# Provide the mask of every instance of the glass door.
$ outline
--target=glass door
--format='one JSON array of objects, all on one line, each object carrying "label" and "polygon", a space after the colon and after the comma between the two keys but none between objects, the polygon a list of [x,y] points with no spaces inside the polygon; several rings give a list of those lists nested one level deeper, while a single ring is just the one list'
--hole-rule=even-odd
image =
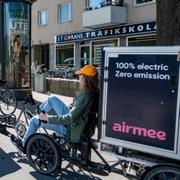
[{"label": "glass door", "polygon": [[80,58],[81,62],[80,65],[81,63],[81,67],[83,67],[85,65],[90,63],[89,56],[90,58],[90,50],[89,46],[81,46],[81,60]]}]

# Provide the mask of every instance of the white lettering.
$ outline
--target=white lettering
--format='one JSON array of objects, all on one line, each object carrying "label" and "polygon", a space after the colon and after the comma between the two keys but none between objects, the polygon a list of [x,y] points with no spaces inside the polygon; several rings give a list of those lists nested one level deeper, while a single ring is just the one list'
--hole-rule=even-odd
[{"label": "white lettering", "polygon": [[115,34],[120,34],[120,28],[116,28],[115,30]]},{"label": "white lettering", "polygon": [[122,32],[122,33],[126,33],[127,31],[126,27],[123,27]]},{"label": "white lettering", "polygon": [[155,23],[154,30],[158,29],[157,28],[156,24]]},{"label": "white lettering", "polygon": [[144,28],[143,25],[139,25],[137,28],[138,31],[143,31]]},{"label": "white lettering", "polygon": [[151,30],[151,27],[150,29],[149,24],[146,25],[146,30],[149,31]]},{"label": "white lettering", "polygon": [[68,36],[66,36],[68,35],[64,36],[64,40],[68,40]]},{"label": "white lettering", "polygon": [[86,32],[86,35],[88,39],[90,34],[89,32]]},{"label": "white lettering", "polygon": [[113,29],[110,29],[110,34],[113,35]]},{"label": "white lettering", "polygon": [[130,26],[129,29],[129,33],[131,32],[135,32],[134,31],[135,26]]},{"label": "white lettering", "polygon": [[104,33],[105,37],[109,32],[108,30],[105,30]]},{"label": "white lettering", "polygon": [[102,36],[103,36],[102,31],[98,31],[97,37]]},{"label": "white lettering", "polygon": [[95,32],[91,32],[91,37],[96,37],[96,33]]}]

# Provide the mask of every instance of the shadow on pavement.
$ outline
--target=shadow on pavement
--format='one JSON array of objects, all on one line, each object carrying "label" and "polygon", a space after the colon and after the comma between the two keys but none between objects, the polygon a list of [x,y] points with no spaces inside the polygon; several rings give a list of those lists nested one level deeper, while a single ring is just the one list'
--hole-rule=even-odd
[{"label": "shadow on pavement", "polygon": [[5,153],[0,147],[0,177],[10,174],[20,169],[22,168],[15,162],[10,158],[9,154]]},{"label": "shadow on pavement", "polygon": [[26,156],[25,155],[21,156],[23,155],[20,156],[18,152],[12,152],[8,154],[10,155],[9,156],[13,158],[13,159],[15,158],[19,159],[17,161],[17,163],[29,164],[29,163]]},{"label": "shadow on pavement", "polygon": [[4,135],[9,136],[11,134],[7,131],[6,126],[7,125],[0,124],[0,133]]},{"label": "shadow on pavement", "polygon": [[47,180],[55,179],[59,180],[57,179],[62,180],[103,180],[101,179],[100,178],[95,176],[88,172],[84,171],[84,173],[80,172],[82,173],[75,173],[75,172],[63,169],[62,172],[51,176],[48,176],[42,175],[34,171],[29,173],[36,179],[40,179]]}]

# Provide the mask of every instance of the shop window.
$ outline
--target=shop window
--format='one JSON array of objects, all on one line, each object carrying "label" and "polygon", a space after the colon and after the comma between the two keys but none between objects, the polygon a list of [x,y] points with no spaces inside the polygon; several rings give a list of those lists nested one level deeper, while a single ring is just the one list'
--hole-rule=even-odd
[{"label": "shop window", "polygon": [[61,45],[63,46],[58,46],[56,49],[56,64],[57,68],[59,66],[74,66],[74,46],[72,45],[63,45],[65,46]]},{"label": "shop window", "polygon": [[46,10],[42,10],[44,11],[39,11],[38,14],[38,24],[41,25],[47,25],[48,23],[48,11]]},{"label": "shop window", "polygon": [[156,1],[154,0],[134,0],[134,5],[141,5],[151,3]]},{"label": "shop window", "polygon": [[144,36],[140,37],[136,37],[128,38],[128,46],[156,46],[156,40],[157,42],[156,36]]},{"label": "shop window", "polygon": [[21,2],[6,2],[3,7],[4,15],[2,19],[3,20],[4,36],[4,58],[5,60],[2,65],[4,70],[1,72],[5,73],[2,75],[7,79],[9,87],[14,89],[23,88],[29,88],[30,86],[30,30],[29,32],[30,26],[30,8],[31,10],[30,4],[25,3]]},{"label": "shop window", "polygon": [[102,51],[104,47],[114,47],[118,45],[118,41],[116,40],[111,40],[109,41],[105,41],[93,42],[92,45],[92,64],[97,66],[100,65],[101,60],[102,56]]},{"label": "shop window", "polygon": [[58,21],[60,22],[64,22],[68,21],[72,19],[72,7],[71,3],[63,3],[61,4],[60,4],[58,8],[59,13],[58,16],[59,14]]}]

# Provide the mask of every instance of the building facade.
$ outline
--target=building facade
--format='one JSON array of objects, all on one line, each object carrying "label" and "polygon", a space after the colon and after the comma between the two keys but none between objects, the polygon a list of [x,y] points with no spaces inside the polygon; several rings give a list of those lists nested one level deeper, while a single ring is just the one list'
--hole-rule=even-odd
[{"label": "building facade", "polygon": [[48,69],[52,70],[58,67],[67,66],[72,66],[78,68],[85,64],[93,64],[99,66],[101,59],[102,47],[119,46],[152,46],[156,45],[156,4],[155,0],[75,0],[77,1],[69,0],[38,0],[32,7],[32,60],[38,64],[46,64]]}]

